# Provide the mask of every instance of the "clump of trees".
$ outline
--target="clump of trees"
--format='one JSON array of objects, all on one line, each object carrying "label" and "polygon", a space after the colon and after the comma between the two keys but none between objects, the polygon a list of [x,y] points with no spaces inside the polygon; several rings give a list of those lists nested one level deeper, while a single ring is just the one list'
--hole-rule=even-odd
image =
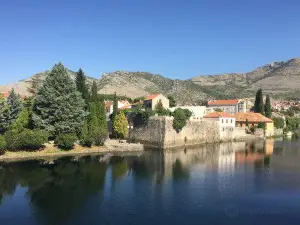
[{"label": "clump of trees", "polygon": [[271,104],[270,100],[270,96],[268,94],[266,97],[265,103],[264,105],[262,89],[259,89],[256,94],[256,96],[254,106],[254,111],[257,113],[259,113],[266,116],[266,117],[271,118],[272,114]]},{"label": "clump of trees", "polygon": [[185,109],[177,108],[172,114],[174,118],[173,123],[173,127],[178,133],[186,126],[187,122],[190,118],[192,114],[189,110]]},{"label": "clump of trees", "polygon": [[13,89],[10,91],[9,96],[6,100],[0,95],[0,149],[15,150],[15,151],[24,150],[36,150],[42,148],[44,144],[50,140],[54,140],[54,142],[59,148],[68,150],[73,148],[75,142],[79,141],[79,143],[85,146],[102,145],[107,137],[108,134],[107,129],[106,114],[104,102],[104,98],[98,94],[97,83],[94,82],[90,92],[86,82],[85,76],[83,70],[79,69],[76,76],[75,83],[70,77],[66,68],[60,63],[52,68],[45,80],[42,84],[33,79],[32,84],[29,90],[32,96],[23,100],[20,97]]}]

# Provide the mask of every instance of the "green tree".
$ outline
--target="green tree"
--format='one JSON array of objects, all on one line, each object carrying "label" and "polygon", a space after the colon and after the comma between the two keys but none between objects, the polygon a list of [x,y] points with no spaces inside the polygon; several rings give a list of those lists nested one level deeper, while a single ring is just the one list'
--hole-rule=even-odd
[{"label": "green tree", "polygon": [[246,124],[245,124],[248,128],[249,126],[249,122],[247,118],[246,120]]},{"label": "green tree", "polygon": [[94,144],[98,146],[103,145],[107,135],[107,130],[103,129],[104,128],[99,125],[99,121],[97,113],[97,108],[96,103],[92,102],[91,104],[90,102],[90,107],[89,124],[89,128],[90,136],[92,137]]},{"label": "green tree", "polygon": [[120,111],[115,118],[115,120],[113,122],[113,126],[114,130],[117,134],[119,137],[124,138],[128,133],[128,122],[123,111]]},{"label": "green tree", "polygon": [[90,133],[89,124],[89,123],[88,119],[85,119],[81,132],[80,141],[80,143],[82,146],[91,147],[94,141]]},{"label": "green tree", "polygon": [[118,99],[115,91],[113,101],[113,109],[112,118],[112,122],[113,122],[118,113],[119,109],[118,108]]},{"label": "green tree", "polygon": [[42,82],[40,78],[40,74],[36,74],[38,75],[33,76],[30,81],[30,85],[27,89],[29,93],[33,96],[35,96],[37,94],[38,90],[40,87]]},{"label": "green tree", "polygon": [[265,109],[264,107],[265,111],[265,115],[266,117],[271,118],[272,114],[271,108],[271,104],[269,95],[267,95],[266,98],[265,105]]},{"label": "green tree", "polygon": [[7,130],[18,117],[23,107],[20,97],[20,95],[15,93],[14,89],[11,90],[6,102],[6,106],[1,110],[3,110],[2,115],[2,126],[5,132],[6,129]]},{"label": "green tree", "polygon": [[101,133],[102,134],[104,139],[107,139],[105,138],[108,134],[108,130],[107,126],[106,113],[104,101],[103,99],[99,99],[99,100],[96,104],[97,112],[98,126],[100,127]]},{"label": "green tree", "polygon": [[175,107],[176,105],[176,101],[174,97],[170,95],[168,96],[169,102],[169,107]]},{"label": "green tree", "polygon": [[96,81],[93,81],[93,82],[91,90],[91,97],[90,101],[95,102],[97,102],[99,99],[98,90],[98,86]]},{"label": "green tree", "polygon": [[255,112],[258,113],[262,113],[260,114],[264,115],[264,107],[263,98],[262,89],[259,89],[256,94],[255,102],[254,107]]},{"label": "green tree", "polygon": [[155,110],[157,113],[161,113],[164,109],[163,104],[161,100],[162,99],[160,99],[155,106]]},{"label": "green tree", "polygon": [[188,118],[187,116],[187,112],[184,110],[180,108],[177,108],[173,113],[173,118],[174,116],[173,123],[173,127],[176,131],[178,133],[182,130],[184,126],[186,126]]},{"label": "green tree", "polygon": [[89,93],[88,88],[86,82],[86,78],[82,69],[80,68],[78,72],[76,74],[76,80],[75,78],[76,87],[77,91],[81,93],[83,99],[85,100],[86,104],[88,103],[89,95]]},{"label": "green tree", "polygon": [[274,125],[275,127],[279,129],[280,129],[284,128],[285,122],[283,118],[279,117],[275,117],[274,119],[273,117]]},{"label": "green tree", "polygon": [[5,99],[4,98],[3,94],[1,92],[0,95],[0,134],[5,132],[5,131],[7,127],[7,120],[6,122],[7,117],[8,107]]},{"label": "green tree", "polygon": [[77,92],[75,84],[70,77],[65,67],[60,63],[55,65],[49,73],[43,85],[39,90],[35,98],[33,116],[33,121],[36,128],[43,129],[49,132],[51,138],[55,138],[58,134],[65,133],[79,133],[83,123],[85,114],[84,107],[84,102],[79,92]]},{"label": "green tree", "polygon": [[24,130],[26,128],[28,128],[29,124],[29,119],[30,119],[28,110],[26,109],[28,108],[23,108],[21,112],[15,122],[11,125],[10,130],[14,130],[18,132],[20,132]]}]

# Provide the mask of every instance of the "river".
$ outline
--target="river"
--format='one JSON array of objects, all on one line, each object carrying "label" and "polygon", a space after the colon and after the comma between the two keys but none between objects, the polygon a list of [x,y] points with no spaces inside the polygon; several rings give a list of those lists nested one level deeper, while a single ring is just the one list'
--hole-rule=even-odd
[{"label": "river", "polygon": [[0,225],[67,224],[165,224],[284,224],[297,224],[300,219],[300,140],[272,140],[251,142],[225,143],[218,145],[210,145],[192,149],[185,149],[169,152],[148,152],[123,156],[106,155],[102,156],[68,157],[57,159],[35,160],[20,162],[0,164]]}]

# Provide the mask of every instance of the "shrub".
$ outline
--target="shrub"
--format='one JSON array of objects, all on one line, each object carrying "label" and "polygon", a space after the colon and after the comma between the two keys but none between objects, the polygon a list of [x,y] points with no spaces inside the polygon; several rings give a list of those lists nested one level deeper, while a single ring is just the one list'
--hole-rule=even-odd
[{"label": "shrub", "polygon": [[279,117],[275,117],[274,119],[273,117],[274,126],[278,129],[282,129],[284,127],[284,123],[285,123],[283,118]]},{"label": "shrub", "polygon": [[4,153],[4,149],[5,151],[6,144],[5,140],[3,136],[0,136],[0,155],[3,155]]},{"label": "shrub", "polygon": [[157,111],[157,115],[162,116],[171,116],[172,114],[172,112],[168,109],[163,109],[159,111]]},{"label": "shrub", "polygon": [[176,109],[173,113],[174,120],[173,121],[173,127],[176,131],[177,132],[179,133],[183,128],[186,124],[187,120],[186,114],[184,110],[180,108]]},{"label": "shrub", "polygon": [[17,132],[13,130],[9,131],[6,132],[4,136],[6,144],[6,148],[9,150],[13,151],[22,150],[35,150],[40,149],[43,145],[45,143],[48,141],[48,133],[44,131],[24,129],[22,132]]},{"label": "shrub", "polygon": [[119,137],[124,138],[128,133],[128,123],[127,119],[122,111],[120,112],[118,113],[120,114],[117,114],[114,121],[113,122],[113,126],[114,130],[118,135]]},{"label": "shrub", "polygon": [[56,138],[55,143],[58,147],[65,150],[69,150],[74,148],[74,143],[76,142],[77,138],[75,134],[69,133],[64,133],[66,134],[61,134]]},{"label": "shrub", "polygon": [[260,122],[259,124],[258,122],[257,128],[264,129],[266,128],[266,124],[262,122]]}]

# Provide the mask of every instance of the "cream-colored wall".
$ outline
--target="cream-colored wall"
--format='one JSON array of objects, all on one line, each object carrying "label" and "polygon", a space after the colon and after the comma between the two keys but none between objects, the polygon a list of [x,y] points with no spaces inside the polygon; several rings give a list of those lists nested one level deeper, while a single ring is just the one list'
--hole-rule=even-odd
[{"label": "cream-colored wall", "polygon": [[203,118],[206,114],[206,106],[180,106],[176,107],[170,108],[171,113],[172,112],[176,109],[178,108],[187,109],[191,111],[192,113],[192,115],[190,119],[193,120],[197,120]]},{"label": "cream-colored wall", "polygon": [[169,99],[164,96],[161,94],[160,95],[156,97],[153,99],[152,100],[152,110],[156,110],[155,109],[156,104],[159,102],[160,99],[162,101],[163,107],[167,109],[168,107],[169,109]]}]

